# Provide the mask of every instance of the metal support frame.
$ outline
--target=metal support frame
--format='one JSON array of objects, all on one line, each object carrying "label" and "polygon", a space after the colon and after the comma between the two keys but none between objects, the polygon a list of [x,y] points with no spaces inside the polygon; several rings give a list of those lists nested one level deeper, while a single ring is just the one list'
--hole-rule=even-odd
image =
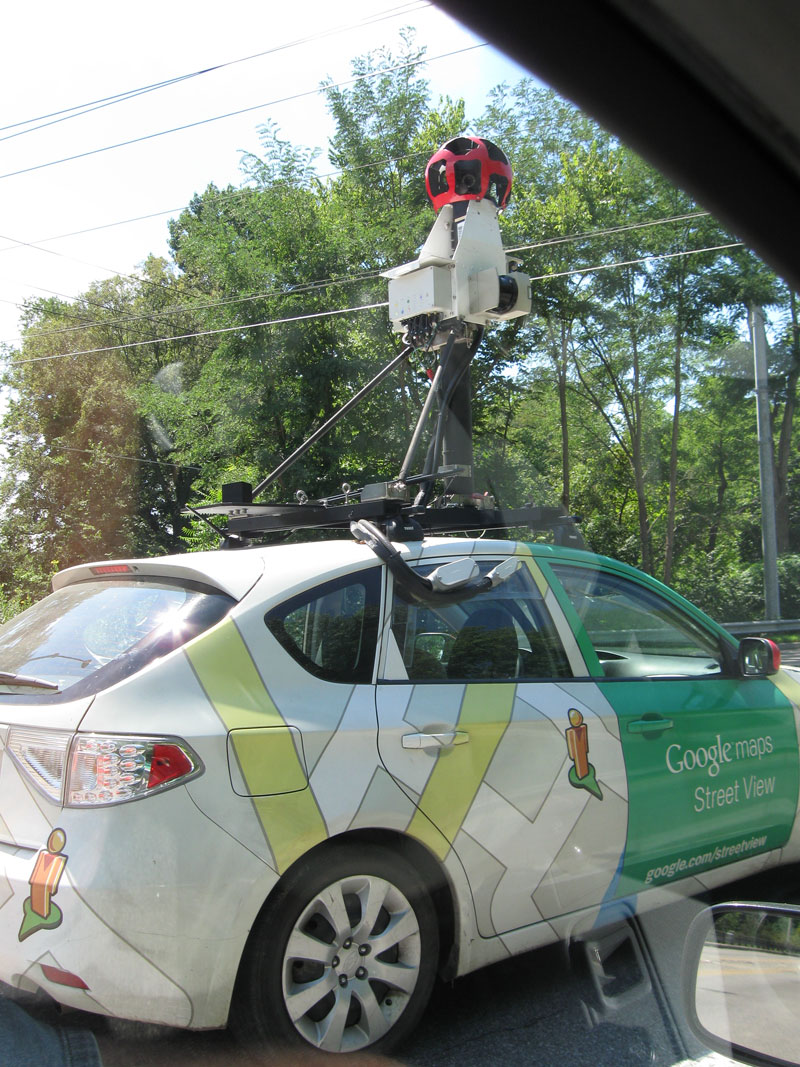
[{"label": "metal support frame", "polygon": [[[527,506],[509,511],[485,506],[491,500],[474,496],[470,367],[482,339],[485,324],[527,315],[531,307],[530,279],[516,271],[504,252],[494,201],[471,199],[445,204],[417,260],[388,271],[390,315],[395,332],[403,333],[407,346],[254,488],[244,481],[223,486],[223,502],[189,509],[216,529],[211,516],[225,516],[224,546],[246,545],[250,539],[304,529],[345,530],[362,519],[377,525],[382,535],[395,540],[420,540],[425,534],[495,530],[499,532],[517,527],[551,531],[559,543],[584,547],[574,519],[561,509]],[[299,491],[296,503],[256,505],[252,502],[409,357],[416,345],[440,352],[438,366],[396,479],[352,490],[344,484],[341,493],[312,501]],[[432,423],[422,472],[411,475],[412,466],[426,427]],[[413,502],[409,500],[411,486],[417,487]],[[504,298],[513,290],[514,300]]]}]

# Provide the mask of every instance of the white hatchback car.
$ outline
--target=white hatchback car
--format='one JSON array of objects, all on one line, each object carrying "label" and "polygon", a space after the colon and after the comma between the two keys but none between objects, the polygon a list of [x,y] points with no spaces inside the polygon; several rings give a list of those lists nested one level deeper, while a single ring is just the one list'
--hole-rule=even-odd
[{"label": "white hatchback car", "polygon": [[689,894],[800,855],[798,737],[799,683],[777,668],[770,644],[755,638],[738,642],[679,596],[631,567],[569,548],[504,540],[436,537],[394,546],[395,566],[357,541],[336,540],[77,566],[55,576],[53,594],[0,629],[0,978],[18,988],[42,988],[64,1004],[106,1014],[194,1028],[226,1026],[262,1042],[301,1040],[331,1052],[390,1046],[407,1035],[423,1011],[436,974],[457,975],[660,902],[659,886]]}]

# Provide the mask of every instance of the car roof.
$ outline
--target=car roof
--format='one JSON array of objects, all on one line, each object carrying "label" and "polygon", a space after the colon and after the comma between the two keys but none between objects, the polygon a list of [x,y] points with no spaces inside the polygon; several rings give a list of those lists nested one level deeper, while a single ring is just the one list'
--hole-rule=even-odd
[{"label": "car roof", "polygon": [[[97,579],[166,578],[210,585],[239,601],[263,575],[274,589],[289,589],[306,584],[318,576],[320,580],[332,579],[359,567],[377,563],[377,558],[367,546],[354,540],[342,539],[205,551],[175,556],[114,560],[82,564],[57,572],[52,581],[53,591],[78,583]],[[431,537],[422,541],[398,542],[394,546],[410,560],[436,559],[442,556],[476,555],[503,558],[515,553],[518,542],[483,538]],[[528,546],[535,556],[546,557],[555,555],[597,561],[597,555],[543,543],[532,543]]]}]

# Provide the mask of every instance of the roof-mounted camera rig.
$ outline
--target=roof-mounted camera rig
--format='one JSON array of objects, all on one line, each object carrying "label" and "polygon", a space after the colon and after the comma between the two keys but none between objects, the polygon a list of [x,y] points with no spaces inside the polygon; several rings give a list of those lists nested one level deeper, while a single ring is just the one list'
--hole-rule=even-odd
[{"label": "roof-mounted camera rig", "polygon": [[[416,540],[428,533],[509,529],[515,527],[552,530],[555,540],[581,548],[583,541],[573,518],[559,508],[526,506],[512,510],[496,508],[489,494],[474,492],[470,368],[487,325],[527,315],[531,309],[531,281],[504,252],[497,214],[508,203],[513,173],[506,155],[489,140],[461,135],[441,146],[426,166],[426,187],[438,216],[416,260],[385,272],[393,330],[402,335],[405,347],[368,383],[255,487],[243,482],[222,485],[222,502],[189,510],[210,523],[210,516],[227,516],[223,545],[243,545],[254,537],[306,528],[346,528],[363,520],[377,524],[391,541]],[[393,481],[369,484],[355,490],[345,483],[341,493],[311,501],[299,489],[294,503],[258,505],[252,502],[418,348],[438,352],[438,365],[398,475]],[[412,474],[412,466],[426,427],[430,423],[429,443],[421,472]],[[434,500],[436,484],[444,487]]]}]

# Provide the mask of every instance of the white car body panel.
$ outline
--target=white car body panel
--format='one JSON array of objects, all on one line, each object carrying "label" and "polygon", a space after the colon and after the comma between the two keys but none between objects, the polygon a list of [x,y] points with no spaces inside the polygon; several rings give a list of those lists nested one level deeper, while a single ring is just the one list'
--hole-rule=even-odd
[{"label": "white car body panel", "polygon": [[[378,650],[371,680],[348,683],[317,677],[286,652],[264,623],[267,612],[298,594],[339,577],[377,570],[381,564],[366,546],[343,540],[128,562],[138,576],[188,581],[221,590],[237,601],[222,621],[123,680],[79,701],[0,699],[0,979],[29,988],[41,986],[67,1005],[154,1022],[196,1027],[224,1026],[237,969],[251,927],[282,874],[311,848],[345,835],[363,832],[412,837],[434,858],[454,908],[453,972],[458,974],[667,900],[800,856],[798,821],[784,845],[640,894],[616,897],[614,881],[627,847],[629,787],[618,713],[592,679],[567,614],[527,549],[513,542],[435,538],[396,546],[406,559],[429,564],[467,556],[498,561],[520,553],[542,597],[576,679],[428,683],[409,680],[391,625],[392,579],[382,570]],[[4,748],[13,725],[72,732],[183,739],[202,761],[204,772],[158,795],[98,808],[62,808],[37,790]],[[32,872],[56,827],[66,836],[56,900],[64,921],[19,938]],[[568,779],[572,759],[566,737],[574,710],[585,724],[601,799]],[[405,734],[472,730],[469,742],[443,751],[402,747]],[[791,705],[797,729],[800,683],[786,672],[774,681]],[[84,565],[55,576],[57,589],[95,578]],[[90,979],[85,990],[53,981],[42,965]],[[465,724],[464,715],[478,715],[490,695],[489,736]]]}]

